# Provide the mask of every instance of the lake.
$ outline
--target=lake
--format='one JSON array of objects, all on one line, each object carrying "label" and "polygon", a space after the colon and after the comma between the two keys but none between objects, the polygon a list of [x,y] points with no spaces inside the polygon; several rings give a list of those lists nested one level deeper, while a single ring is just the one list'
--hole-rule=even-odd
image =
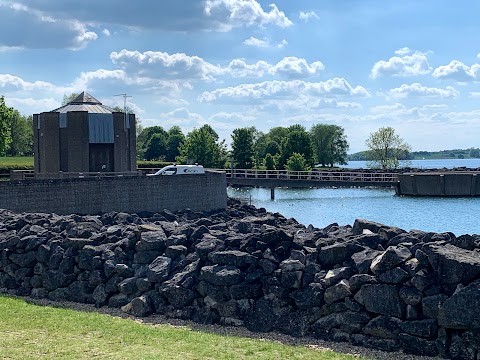
[{"label": "lake", "polygon": [[[449,169],[462,167],[471,168],[475,169],[480,168],[480,158],[468,159],[437,159],[417,160],[413,160],[409,161],[408,167],[423,169],[432,169],[439,168],[437,169],[445,168]],[[342,165],[339,167],[356,169],[361,168],[368,168],[367,161],[349,161],[346,165]]]},{"label": "lake", "polygon": [[[229,196],[242,199],[258,207],[263,207],[271,212],[278,212],[287,217],[292,217],[306,225],[310,224],[321,228],[335,222],[341,225],[353,224],[356,218],[361,218],[409,230],[414,229],[437,232],[452,232],[458,236],[464,234],[480,234],[480,198],[436,198],[396,196],[394,189],[374,188],[340,188],[296,189],[279,188],[275,190],[275,200],[270,200],[270,189],[258,188],[228,188],[227,192]],[[480,167],[480,159],[465,159],[465,161],[457,160],[421,160],[425,168],[435,162],[443,165],[434,167],[445,167],[449,164],[453,167],[458,167],[466,161],[474,167]]]}]

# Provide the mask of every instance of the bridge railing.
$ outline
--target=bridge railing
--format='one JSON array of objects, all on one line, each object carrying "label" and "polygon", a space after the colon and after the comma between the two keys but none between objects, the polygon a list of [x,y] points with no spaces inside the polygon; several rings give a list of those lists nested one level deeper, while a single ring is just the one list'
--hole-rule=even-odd
[{"label": "bridge railing", "polygon": [[328,171],[298,171],[276,170],[239,169],[224,169],[227,178],[248,179],[270,179],[293,180],[329,181],[330,182],[374,182],[393,183],[398,181],[398,174],[394,173],[360,172]]}]

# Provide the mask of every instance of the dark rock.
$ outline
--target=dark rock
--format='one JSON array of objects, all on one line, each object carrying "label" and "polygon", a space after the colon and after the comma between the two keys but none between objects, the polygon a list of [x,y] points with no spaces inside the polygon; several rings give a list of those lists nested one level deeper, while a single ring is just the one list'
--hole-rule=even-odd
[{"label": "dark rock", "polygon": [[281,284],[284,288],[289,289],[298,289],[301,287],[302,283],[303,272],[301,271],[292,271],[290,272],[282,272],[281,275]]},{"label": "dark rock", "polygon": [[224,249],[224,242],[221,240],[208,234],[206,234],[200,242],[195,245],[195,250],[197,254],[201,260],[208,260],[208,255],[212,252],[222,250]]},{"label": "dark rock", "polygon": [[247,314],[244,320],[244,323],[248,330],[256,332],[268,332],[272,330],[278,318],[275,314],[272,309],[272,304],[269,300],[261,299],[256,301],[253,307]]},{"label": "dark rock", "polygon": [[302,270],[306,267],[305,266],[300,260],[288,259],[283,261],[280,264],[280,269],[284,272],[290,272]]},{"label": "dark rock", "polygon": [[339,243],[327,246],[320,247],[318,254],[318,262],[323,266],[329,266],[337,264],[342,264],[345,260],[349,258],[354,254],[363,250],[364,248],[356,243],[352,241],[349,242]]},{"label": "dark rock", "polygon": [[165,251],[165,256],[171,258],[171,259],[175,259],[180,256],[182,255],[186,255],[188,252],[188,250],[186,246],[182,245],[171,245],[170,247],[169,245]]},{"label": "dark rock", "polygon": [[379,281],[388,284],[401,284],[405,282],[410,279],[410,277],[408,273],[404,270],[398,267],[395,268],[382,273],[378,276]]},{"label": "dark rock", "polygon": [[386,241],[385,240],[377,234],[369,233],[370,234],[365,234],[359,235],[352,239],[354,240],[360,245],[371,249],[375,249],[381,244]]},{"label": "dark rock", "polygon": [[410,321],[401,322],[400,327],[404,332],[417,337],[421,337],[431,339],[437,335],[438,326],[436,320],[430,319],[424,319],[426,320]]},{"label": "dark rock", "polygon": [[438,324],[446,328],[461,329],[480,329],[480,315],[479,311],[480,307],[480,280],[470,284],[457,292],[449,298],[444,301],[438,312]]},{"label": "dark rock", "polygon": [[148,265],[146,272],[147,277],[150,282],[156,282],[160,283],[164,281],[168,278],[170,272],[171,264],[171,259],[167,257],[158,256],[152,263]]},{"label": "dark rock", "polygon": [[435,343],[435,341],[430,341],[425,339],[410,335],[411,334],[400,333],[398,338],[400,345],[405,353],[418,355],[431,356],[436,356],[438,353]]},{"label": "dark rock", "polygon": [[42,276],[43,287],[49,291],[54,290],[60,288],[65,288],[76,279],[74,274],[69,274],[67,275],[57,270],[49,270]]},{"label": "dark rock", "polygon": [[421,291],[425,291],[425,290],[430,288],[435,282],[435,279],[433,275],[429,273],[424,270],[421,270],[417,272],[417,274],[412,278],[411,282],[414,287]]},{"label": "dark rock", "polygon": [[209,254],[208,258],[212,263],[222,265],[229,265],[241,268],[247,266],[256,264],[258,261],[258,259],[251,255],[245,252],[234,250],[229,250],[227,251],[216,251]]},{"label": "dark rock", "polygon": [[422,292],[415,288],[409,287],[402,287],[399,292],[400,297],[406,304],[411,305],[416,305],[420,303],[422,299]]},{"label": "dark rock", "polygon": [[399,245],[400,246],[394,246],[388,247],[386,251],[382,254],[378,256],[373,260],[371,264],[370,269],[373,273],[377,275],[392,269],[406,261],[412,257],[412,255],[409,249],[403,246]]},{"label": "dark rock", "polygon": [[367,284],[362,286],[360,291],[363,299],[363,304],[368,311],[389,316],[400,318],[403,316],[404,310],[404,306],[399,296],[398,288],[394,285],[374,284]]},{"label": "dark rock", "polygon": [[264,273],[268,275],[269,274],[273,273],[277,268],[277,265],[273,262],[269,260],[265,259],[261,259],[259,262],[260,267],[263,269]]},{"label": "dark rock", "polygon": [[385,227],[385,225],[378,223],[366,220],[360,219],[356,219],[352,228],[352,230],[353,234],[358,235],[359,235],[363,234],[365,229],[369,230],[373,233],[378,233],[378,232],[381,228]]},{"label": "dark rock", "polygon": [[132,277],[124,280],[119,283],[117,287],[119,292],[123,294],[127,295],[135,293],[138,289],[136,283],[137,279],[136,277]]},{"label": "dark rock", "polygon": [[211,309],[205,308],[200,308],[199,310],[195,311],[192,320],[197,323],[210,325],[218,323],[220,321],[220,317],[216,311]]},{"label": "dark rock", "polygon": [[137,264],[149,264],[153,261],[159,256],[160,252],[156,251],[140,251],[135,253],[134,257],[133,262]]},{"label": "dark rock", "polygon": [[148,297],[144,295],[141,296],[134,298],[131,302],[126,305],[122,306],[121,310],[133,316],[140,317],[145,317],[153,313],[152,307],[150,301]]},{"label": "dark rock", "polygon": [[169,285],[171,286],[166,286],[162,288],[162,295],[165,296],[172,306],[176,309],[181,309],[191,304],[197,296],[196,292],[192,290],[183,288],[179,286]]},{"label": "dark rock", "polygon": [[152,284],[148,279],[144,278],[138,278],[136,282],[136,285],[139,291],[143,293],[148,291],[151,290],[152,286]]},{"label": "dark rock", "polygon": [[233,266],[219,265],[212,266],[206,266],[201,269],[200,275],[200,279],[210,282],[212,284],[222,286],[227,286],[234,285],[239,283],[243,280],[244,276],[240,269]]},{"label": "dark rock", "polygon": [[117,294],[112,296],[111,296],[108,301],[108,307],[115,308],[120,308],[125,305],[126,305],[130,302],[129,297],[125,294]]},{"label": "dark rock", "polygon": [[430,296],[422,298],[422,310],[424,318],[437,319],[439,311],[440,308],[443,303],[448,297],[448,296],[441,294],[439,295]]},{"label": "dark rock", "polygon": [[370,321],[363,329],[363,333],[369,335],[382,338],[391,339],[396,339],[401,330],[400,326],[401,322],[398,318],[392,317],[382,316],[378,316]]},{"label": "dark rock", "polygon": [[365,274],[356,274],[358,275],[354,275],[349,279],[349,283],[350,289],[352,293],[356,293],[363,285],[368,284],[377,284],[378,280],[373,276]]},{"label": "dark rock", "polygon": [[306,336],[305,335],[309,329],[308,318],[308,314],[303,311],[296,311],[280,317],[276,322],[275,328],[282,333],[296,337]]},{"label": "dark rock", "polygon": [[134,247],[137,252],[150,251],[154,251],[158,254],[163,253],[166,247],[167,238],[163,230],[164,229],[160,229],[156,231],[150,231],[141,233],[141,237]]},{"label": "dark rock", "polygon": [[467,283],[480,275],[480,257],[478,252],[465,250],[449,244],[444,244],[440,245],[434,244],[427,244],[422,249],[428,256],[429,261],[436,274],[441,284]]},{"label": "dark rock", "polygon": [[105,290],[105,284],[101,284],[97,286],[93,292],[92,296],[96,306],[99,307],[106,305],[108,299],[108,295]]},{"label": "dark rock", "polygon": [[340,281],[340,280],[349,279],[353,274],[353,269],[350,267],[338,267],[340,268],[333,269],[328,271],[325,276],[320,282],[324,287],[327,287],[332,285]]},{"label": "dark rock", "polygon": [[320,284],[313,283],[301,289],[293,291],[290,296],[295,302],[296,306],[300,309],[304,310],[322,306],[324,303],[324,290]]},{"label": "dark rock", "polygon": [[37,261],[37,257],[35,251],[31,251],[26,253],[20,254],[14,254],[10,255],[10,260],[14,263],[21,267],[33,267]]},{"label": "dark rock", "polygon": [[241,299],[256,299],[260,297],[262,293],[260,284],[249,284],[241,283],[236,285],[232,285],[229,289],[231,298],[236,300]]},{"label": "dark rock", "polygon": [[372,262],[374,258],[375,258],[382,253],[381,252],[377,250],[370,249],[366,249],[364,250],[356,253],[351,256],[351,258],[353,261],[357,270],[360,274],[366,274],[369,272],[371,263]]},{"label": "dark rock", "polygon": [[331,304],[352,295],[350,290],[349,283],[345,280],[341,280],[339,283],[326,289],[324,295],[324,299],[327,304]]}]

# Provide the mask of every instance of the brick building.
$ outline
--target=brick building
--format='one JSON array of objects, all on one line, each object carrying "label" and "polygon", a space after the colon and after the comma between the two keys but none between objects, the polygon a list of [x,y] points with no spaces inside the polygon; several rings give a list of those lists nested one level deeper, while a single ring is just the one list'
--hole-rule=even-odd
[{"label": "brick building", "polygon": [[136,130],[135,115],[118,112],[104,105],[86,92],[83,92],[73,100],[64,106],[51,111],[33,115],[34,123],[34,157],[35,173],[84,172],[127,172],[136,171]]}]

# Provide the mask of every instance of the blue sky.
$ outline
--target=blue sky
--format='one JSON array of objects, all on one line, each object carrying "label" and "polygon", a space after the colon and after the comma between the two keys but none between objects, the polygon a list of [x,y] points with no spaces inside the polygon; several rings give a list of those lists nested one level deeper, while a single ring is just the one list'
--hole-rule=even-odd
[{"label": "blue sky", "polygon": [[480,2],[472,0],[447,1],[443,0],[295,0],[163,0],[159,1],[91,0],[0,0],[0,95],[5,95],[6,103],[26,115],[54,109],[60,105],[65,93],[87,91],[106,105],[123,105],[123,98],[113,96],[124,92],[129,94],[128,105],[133,108],[144,127],[158,125],[167,129],[178,124],[185,133],[208,122],[229,144],[232,129],[253,126],[266,133],[271,127],[301,124],[308,129],[315,123],[335,124],[344,127],[352,152],[364,150],[368,134],[383,126],[391,126],[416,150],[433,150],[479,147],[480,121],[480,25],[478,21]]}]

